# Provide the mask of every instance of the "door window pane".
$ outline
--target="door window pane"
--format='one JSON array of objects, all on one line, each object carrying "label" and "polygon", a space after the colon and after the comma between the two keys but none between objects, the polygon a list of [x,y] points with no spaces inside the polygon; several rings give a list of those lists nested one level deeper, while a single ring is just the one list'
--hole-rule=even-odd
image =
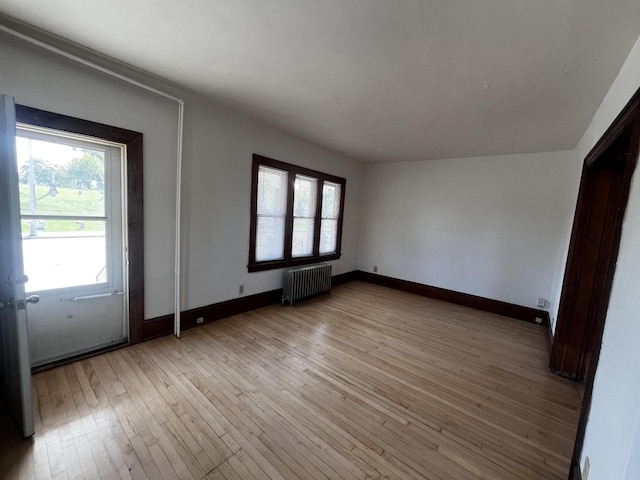
[{"label": "door window pane", "polygon": [[[24,269],[28,274],[30,279],[26,286],[29,292],[99,284],[107,282],[106,264],[107,260],[105,235],[106,231],[106,222],[102,220],[83,221],[69,219],[65,220],[22,220],[24,263]],[[38,236],[30,236],[29,233],[35,222],[38,232]]]},{"label": "door window pane", "polygon": [[105,216],[105,155],[103,151],[18,136],[16,140],[19,173],[21,214],[46,215]]},{"label": "door window pane", "polygon": [[[84,140],[67,138],[48,132],[19,129],[16,139],[16,149],[19,173],[19,186],[25,273],[30,277],[26,287],[29,292],[36,292],[108,284],[112,274],[107,271],[108,250],[106,234],[111,228],[105,195],[105,185],[107,174],[108,147]],[[118,156],[113,155],[109,168],[119,168]],[[119,206],[119,199],[109,198],[114,202]]]}]

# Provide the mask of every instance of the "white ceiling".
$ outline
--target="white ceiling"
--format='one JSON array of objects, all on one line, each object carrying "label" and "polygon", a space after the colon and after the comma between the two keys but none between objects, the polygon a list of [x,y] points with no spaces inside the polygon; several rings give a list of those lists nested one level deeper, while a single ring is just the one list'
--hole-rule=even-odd
[{"label": "white ceiling", "polygon": [[1,12],[214,98],[287,132],[364,161],[404,161],[573,149],[640,33],[640,0],[145,0],[0,0]]}]

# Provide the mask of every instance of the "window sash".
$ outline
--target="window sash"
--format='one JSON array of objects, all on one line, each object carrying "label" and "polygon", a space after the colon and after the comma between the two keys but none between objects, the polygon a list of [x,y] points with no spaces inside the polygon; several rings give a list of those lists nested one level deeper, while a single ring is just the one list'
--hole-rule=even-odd
[{"label": "window sash", "polygon": [[[323,190],[321,216],[322,219],[338,219],[340,215],[340,208],[342,191],[341,185],[325,181],[323,184]],[[329,200],[327,200],[330,196],[329,192],[332,188],[334,190],[333,197],[333,206],[328,205]]]},{"label": "window sash", "polygon": [[306,257],[315,255],[315,236],[318,199],[318,186],[319,180],[314,177],[297,174],[296,173],[294,183],[293,214],[293,221],[291,247],[291,258]]},{"label": "window sash", "polygon": [[322,206],[321,211],[319,249],[319,254],[323,255],[335,253],[338,246],[339,223],[341,208],[342,185],[326,181],[323,184]]},{"label": "window sash", "polygon": [[287,205],[288,185],[289,173],[285,170],[259,165],[257,175],[257,193],[255,202],[256,216],[254,257],[256,261],[268,261],[285,259],[285,240]]}]

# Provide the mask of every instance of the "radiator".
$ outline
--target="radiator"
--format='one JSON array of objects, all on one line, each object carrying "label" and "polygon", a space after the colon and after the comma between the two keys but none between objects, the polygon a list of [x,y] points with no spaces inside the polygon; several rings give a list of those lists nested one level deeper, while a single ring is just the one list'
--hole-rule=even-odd
[{"label": "radiator", "polygon": [[316,294],[329,292],[331,285],[331,265],[321,264],[294,268],[285,271],[284,275],[282,305],[289,301],[289,305],[293,305],[293,302]]}]

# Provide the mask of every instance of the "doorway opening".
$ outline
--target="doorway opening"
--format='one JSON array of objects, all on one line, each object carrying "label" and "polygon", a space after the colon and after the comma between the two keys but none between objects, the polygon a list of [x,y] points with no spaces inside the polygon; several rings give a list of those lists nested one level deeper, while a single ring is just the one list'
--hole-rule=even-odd
[{"label": "doorway opening", "polygon": [[31,280],[25,285],[28,292],[40,295],[41,302],[29,308],[29,331],[32,366],[36,368],[63,363],[94,352],[141,341],[144,318],[144,298],[142,134],[135,132],[20,105],[16,105],[18,156],[22,155],[22,164],[20,192],[25,271]]},{"label": "doorway opening", "polygon": [[584,162],[561,296],[550,361],[550,371],[567,378],[585,383],[580,417],[571,465],[570,480],[580,471],[579,463],[591,404],[593,385],[599,358],[606,317],[622,233],[622,228],[632,177],[637,163],[640,146],[640,91],[639,89],[587,156]]}]

